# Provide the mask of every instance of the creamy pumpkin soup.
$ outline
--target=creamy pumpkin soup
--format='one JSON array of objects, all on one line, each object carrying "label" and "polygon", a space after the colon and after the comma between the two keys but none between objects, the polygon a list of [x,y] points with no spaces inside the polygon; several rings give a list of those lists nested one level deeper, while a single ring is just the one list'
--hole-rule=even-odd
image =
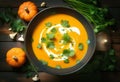
[{"label": "creamy pumpkin soup", "polygon": [[88,36],[86,31],[84,27],[81,23],[80,21],[79,21],[75,18],[69,15],[65,14],[55,14],[47,17],[39,23],[35,30],[34,30],[32,38],[33,38],[32,47],[35,55],[38,59],[39,60],[44,64],[54,68],[67,68],[71,67],[75,65],[82,60],[86,53],[88,49],[88,45],[87,40],[88,42]]}]

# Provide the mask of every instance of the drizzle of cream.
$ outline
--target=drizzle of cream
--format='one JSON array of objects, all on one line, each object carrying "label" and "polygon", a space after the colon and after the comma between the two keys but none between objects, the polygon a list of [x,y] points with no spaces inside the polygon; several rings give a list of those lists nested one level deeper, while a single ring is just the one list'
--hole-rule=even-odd
[{"label": "drizzle of cream", "polygon": [[63,34],[69,32],[74,32],[78,34],[79,36],[80,34],[80,30],[76,27],[72,27],[66,28],[64,27],[60,24],[58,24],[59,29],[58,29],[61,34]]},{"label": "drizzle of cream", "polygon": [[[78,34],[79,36],[80,34],[80,30],[76,27],[71,27],[67,28],[63,27],[61,24],[57,24],[52,26],[48,28],[47,27],[47,31],[45,27],[40,34],[39,43],[41,43],[41,39],[44,32],[46,31],[46,33],[48,33],[52,30],[50,29],[57,28],[58,28],[58,31],[63,35],[65,33],[70,32],[74,32]],[[50,49],[49,50],[43,42],[43,48],[49,57],[51,54],[56,58],[52,59],[55,61],[62,61],[66,59],[68,59],[68,57],[66,56],[62,56],[62,52],[61,54],[57,54],[53,53]],[[73,39],[74,44],[71,43],[70,43],[68,48],[72,50],[74,50],[74,47],[72,47],[76,45],[75,44],[76,44],[74,40]],[[61,46],[61,48],[64,48],[64,46]],[[54,50],[59,50],[55,48],[54,48]]]}]

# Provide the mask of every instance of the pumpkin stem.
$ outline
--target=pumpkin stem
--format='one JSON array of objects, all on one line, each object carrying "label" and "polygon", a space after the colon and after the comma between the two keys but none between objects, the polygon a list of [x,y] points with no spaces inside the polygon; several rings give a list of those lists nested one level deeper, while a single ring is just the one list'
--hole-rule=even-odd
[{"label": "pumpkin stem", "polygon": [[25,7],[24,9],[28,14],[29,12],[29,11],[27,7]]},{"label": "pumpkin stem", "polygon": [[18,58],[15,56],[11,57],[16,61],[18,61]]}]

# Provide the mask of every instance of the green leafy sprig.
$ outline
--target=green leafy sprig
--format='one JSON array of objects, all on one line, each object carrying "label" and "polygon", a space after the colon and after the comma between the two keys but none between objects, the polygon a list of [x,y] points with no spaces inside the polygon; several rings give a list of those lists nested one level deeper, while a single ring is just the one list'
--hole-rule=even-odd
[{"label": "green leafy sprig", "polygon": [[62,38],[63,42],[63,44],[67,44],[67,43],[71,42],[72,38],[70,37],[68,33],[64,33],[66,34],[63,34]]},{"label": "green leafy sprig", "polygon": [[26,27],[22,20],[18,18],[14,19],[10,24],[10,26],[13,32],[22,32]]},{"label": "green leafy sprig", "polygon": [[79,71],[85,73],[85,72],[87,73],[91,72],[91,73],[95,72],[106,71],[115,71],[116,69],[116,61],[115,50],[111,48],[111,49],[105,52],[97,51],[94,53],[93,57],[89,63],[88,61],[88,63],[85,67],[84,66],[82,70]]},{"label": "green leafy sprig", "polygon": [[64,28],[65,27],[69,28],[70,26],[69,21],[65,20],[61,20],[61,24]]},{"label": "green leafy sprig", "polygon": [[69,57],[73,57],[75,55],[75,51],[70,49],[66,49],[62,51],[64,52],[62,54],[65,56]]},{"label": "green leafy sprig", "polygon": [[10,8],[4,8],[2,12],[0,12],[0,19],[2,23],[2,24],[7,23],[9,24],[9,26],[13,32],[20,32],[24,31],[24,30],[26,27],[25,23],[19,18],[18,19],[17,13]]},{"label": "green leafy sprig", "polygon": [[108,9],[106,8],[98,7],[97,4],[97,0],[64,0],[69,6],[73,8],[84,16],[87,20],[93,24],[94,28],[94,32],[97,33],[105,29],[105,28],[114,24],[114,19],[107,19],[106,16],[107,12],[108,14]]}]

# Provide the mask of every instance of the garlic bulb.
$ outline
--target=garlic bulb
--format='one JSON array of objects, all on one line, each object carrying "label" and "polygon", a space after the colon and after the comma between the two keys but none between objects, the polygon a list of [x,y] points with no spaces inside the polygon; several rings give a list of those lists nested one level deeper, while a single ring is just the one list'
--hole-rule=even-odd
[{"label": "garlic bulb", "polygon": [[39,81],[40,80],[38,75],[37,74],[31,79],[34,81]]},{"label": "garlic bulb", "polygon": [[17,32],[9,34],[9,37],[12,39],[14,39],[17,34]]},{"label": "garlic bulb", "polygon": [[24,41],[23,35],[21,35],[18,39],[18,41]]}]

